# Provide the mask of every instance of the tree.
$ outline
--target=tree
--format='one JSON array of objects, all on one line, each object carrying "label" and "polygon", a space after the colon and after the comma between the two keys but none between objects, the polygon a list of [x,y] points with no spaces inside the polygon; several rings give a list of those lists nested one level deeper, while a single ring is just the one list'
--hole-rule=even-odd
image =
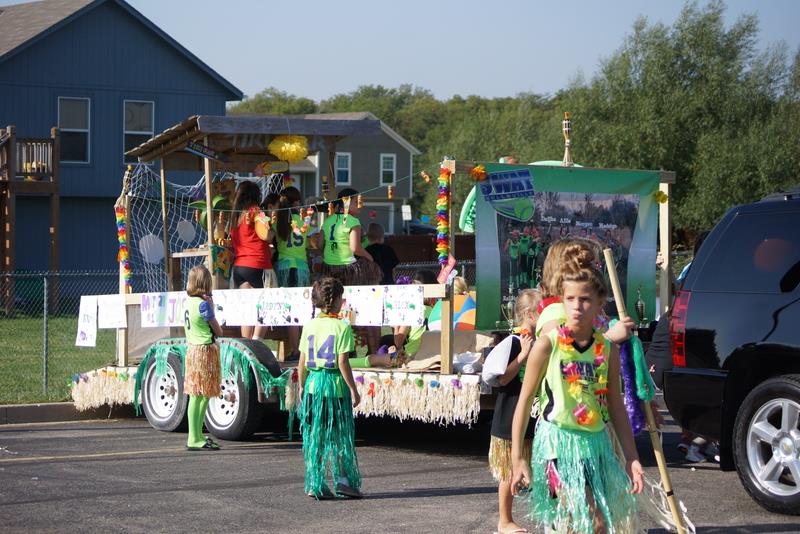
[{"label": "tree", "polygon": [[292,115],[301,114],[312,114],[318,112],[318,106],[313,100],[306,98],[292,95],[273,87],[269,87],[260,92],[253,97],[248,98],[241,102],[233,105],[228,108],[228,113],[234,114],[243,113],[277,114],[281,115],[286,114]]}]

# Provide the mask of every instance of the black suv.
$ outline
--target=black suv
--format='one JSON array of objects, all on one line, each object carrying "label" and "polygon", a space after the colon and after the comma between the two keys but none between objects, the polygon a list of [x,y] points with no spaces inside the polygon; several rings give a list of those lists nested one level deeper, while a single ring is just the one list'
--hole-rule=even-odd
[{"label": "black suv", "polygon": [[800,187],[784,193],[771,195],[759,202],[732,208],[708,235],[694,259],[681,289],[676,296],[670,320],[670,341],[673,368],[665,372],[664,395],[669,411],[681,427],[719,442],[722,469],[736,469],[745,488],[756,501],[770,511],[800,515]]}]

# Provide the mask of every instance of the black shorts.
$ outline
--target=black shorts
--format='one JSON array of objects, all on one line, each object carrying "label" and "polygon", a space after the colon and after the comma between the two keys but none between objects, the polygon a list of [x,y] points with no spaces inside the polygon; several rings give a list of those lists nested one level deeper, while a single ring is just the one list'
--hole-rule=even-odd
[{"label": "black shorts", "polygon": [[263,288],[263,277],[264,270],[262,269],[240,266],[233,266],[233,278],[234,284],[238,289],[243,283],[247,282],[253,288]]}]

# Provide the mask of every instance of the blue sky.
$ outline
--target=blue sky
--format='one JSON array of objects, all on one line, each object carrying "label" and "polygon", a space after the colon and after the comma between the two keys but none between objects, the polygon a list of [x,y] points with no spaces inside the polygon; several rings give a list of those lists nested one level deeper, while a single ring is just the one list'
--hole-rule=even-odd
[{"label": "blue sky", "polygon": [[[487,97],[510,96],[523,92],[550,94],[565,86],[580,72],[588,79],[596,72],[601,61],[619,48],[638,16],[671,25],[680,13],[684,2],[668,0],[573,0],[569,1],[511,0],[336,0],[227,0],[166,1],[162,0],[127,0],[132,5],[249,96],[271,85],[292,94],[319,100],[369,84],[397,87],[405,82],[431,90],[437,98],[475,94]],[[791,56],[800,46],[800,0],[727,0],[726,24],[730,25],[743,13],[757,13],[760,22],[759,47],[765,47],[784,40]],[[18,2],[0,0],[0,5]]]}]

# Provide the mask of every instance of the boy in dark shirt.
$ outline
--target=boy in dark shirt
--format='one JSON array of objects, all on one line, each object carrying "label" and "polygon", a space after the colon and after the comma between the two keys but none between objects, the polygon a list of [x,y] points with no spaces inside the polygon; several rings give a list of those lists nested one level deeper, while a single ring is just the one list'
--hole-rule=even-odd
[{"label": "boy in dark shirt", "polygon": [[395,252],[390,246],[384,244],[384,229],[380,223],[369,223],[367,231],[368,246],[365,248],[380,267],[383,274],[381,285],[394,284],[393,273],[393,269],[398,265],[399,261]]}]

